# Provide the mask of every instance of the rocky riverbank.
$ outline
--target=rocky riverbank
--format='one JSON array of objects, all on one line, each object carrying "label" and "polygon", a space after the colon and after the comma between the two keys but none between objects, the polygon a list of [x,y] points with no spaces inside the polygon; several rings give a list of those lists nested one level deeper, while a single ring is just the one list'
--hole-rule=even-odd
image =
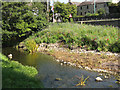
[{"label": "rocky riverbank", "polygon": [[42,52],[50,55],[56,58],[54,59],[62,65],[67,65],[74,66],[79,68],[88,70],[92,71],[103,72],[113,74],[118,74],[120,72],[119,67],[120,69],[120,65],[118,64],[118,60],[120,56],[118,53],[104,52],[88,51],[84,50],[86,49],[76,48],[71,50],[65,47],[67,46],[63,45],[59,44],[61,43],[51,44],[46,44],[44,43],[40,44],[37,50],[38,52]]},{"label": "rocky riverbank", "polygon": [[[119,58],[120,58],[120,54],[119,53],[103,52],[98,52],[94,50],[88,51],[79,47],[80,48],[75,48],[73,47],[72,49],[68,49],[68,47],[67,46],[62,44],[63,43],[59,43],[51,44],[42,43],[37,46],[39,46],[37,50],[38,52],[42,52],[43,53],[48,54],[54,57],[57,62],[61,64],[59,65],[67,65],[77,67],[82,69],[86,69],[86,70],[106,73],[112,74],[117,75],[115,74],[119,75],[120,69],[119,71],[120,66],[118,62]],[[27,50],[24,45],[21,44],[17,47],[21,50],[23,47],[23,50]],[[105,78],[107,77],[105,74]]]}]

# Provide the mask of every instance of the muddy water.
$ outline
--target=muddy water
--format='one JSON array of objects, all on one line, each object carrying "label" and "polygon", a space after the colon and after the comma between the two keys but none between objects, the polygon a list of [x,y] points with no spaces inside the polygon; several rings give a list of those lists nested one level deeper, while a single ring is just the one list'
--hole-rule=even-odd
[{"label": "muddy water", "polygon": [[[18,51],[14,48],[9,47],[7,48],[3,48],[2,53],[3,51],[3,54],[7,55],[11,53],[13,54],[13,60],[14,60],[18,61],[24,65],[34,66],[38,71],[38,75],[37,75],[41,80],[43,83],[45,88],[111,88],[109,87],[118,88],[119,86],[119,85],[115,83],[115,78],[114,76],[110,76],[112,77],[108,79],[104,79],[104,77],[101,76],[101,78],[103,78],[103,82],[96,82],[95,79],[99,73],[95,72],[85,71],[87,70],[79,69],[74,67],[68,66],[62,66],[57,62],[54,60],[54,58],[48,55],[43,54],[39,53],[30,54],[24,53]],[[82,77],[83,74],[84,78],[88,77],[89,75],[89,78],[87,82],[86,80],[86,85],[82,87],[83,86],[76,86],[78,87],[74,86],[80,81],[80,79],[76,77]],[[54,79],[59,78],[63,80],[58,81]]]}]

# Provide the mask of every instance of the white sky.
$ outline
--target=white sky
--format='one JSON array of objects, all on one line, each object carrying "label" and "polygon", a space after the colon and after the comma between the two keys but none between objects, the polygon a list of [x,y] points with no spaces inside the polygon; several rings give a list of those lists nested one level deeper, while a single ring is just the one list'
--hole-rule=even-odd
[{"label": "white sky", "polygon": [[[65,2],[63,3],[68,3],[69,0],[54,0],[55,1],[58,1],[62,3]],[[86,0],[84,0],[70,0],[73,2],[82,2]],[[51,1],[49,2],[53,2],[54,1],[53,0],[49,0]],[[52,3],[51,4],[52,6]]]}]

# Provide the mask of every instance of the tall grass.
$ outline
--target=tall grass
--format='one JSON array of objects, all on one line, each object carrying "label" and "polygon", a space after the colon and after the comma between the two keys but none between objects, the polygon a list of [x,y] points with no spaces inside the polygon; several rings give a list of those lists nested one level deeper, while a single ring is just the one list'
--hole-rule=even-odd
[{"label": "tall grass", "polygon": [[119,29],[115,27],[111,26],[101,26],[85,25],[83,23],[83,25],[72,23],[58,23],[60,24],[54,23],[56,24],[52,24],[49,26],[50,27],[46,29],[37,33],[30,37],[31,38],[35,39],[36,43],[50,43],[63,42],[63,43],[68,45],[70,47],[76,45],[79,47],[86,47],[87,49],[91,49],[95,50],[96,49],[100,51],[105,51],[120,52],[120,37],[118,37],[118,31]]}]

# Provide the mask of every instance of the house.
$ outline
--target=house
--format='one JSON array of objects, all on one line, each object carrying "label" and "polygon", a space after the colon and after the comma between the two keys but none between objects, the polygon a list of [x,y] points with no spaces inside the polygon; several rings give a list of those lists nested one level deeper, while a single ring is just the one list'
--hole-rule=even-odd
[{"label": "house", "polygon": [[77,6],[81,3],[79,2],[71,2],[71,0],[69,0],[68,3],[72,4],[70,5],[75,5]]},{"label": "house", "polygon": [[84,2],[80,3],[77,7],[77,15],[81,15],[84,16],[88,13],[94,14],[95,12],[101,8],[103,8],[104,9],[106,14],[109,14],[109,9],[108,2],[104,0],[102,3],[100,0],[96,0],[95,2],[95,6],[94,4],[94,0],[90,1],[85,0]]}]

